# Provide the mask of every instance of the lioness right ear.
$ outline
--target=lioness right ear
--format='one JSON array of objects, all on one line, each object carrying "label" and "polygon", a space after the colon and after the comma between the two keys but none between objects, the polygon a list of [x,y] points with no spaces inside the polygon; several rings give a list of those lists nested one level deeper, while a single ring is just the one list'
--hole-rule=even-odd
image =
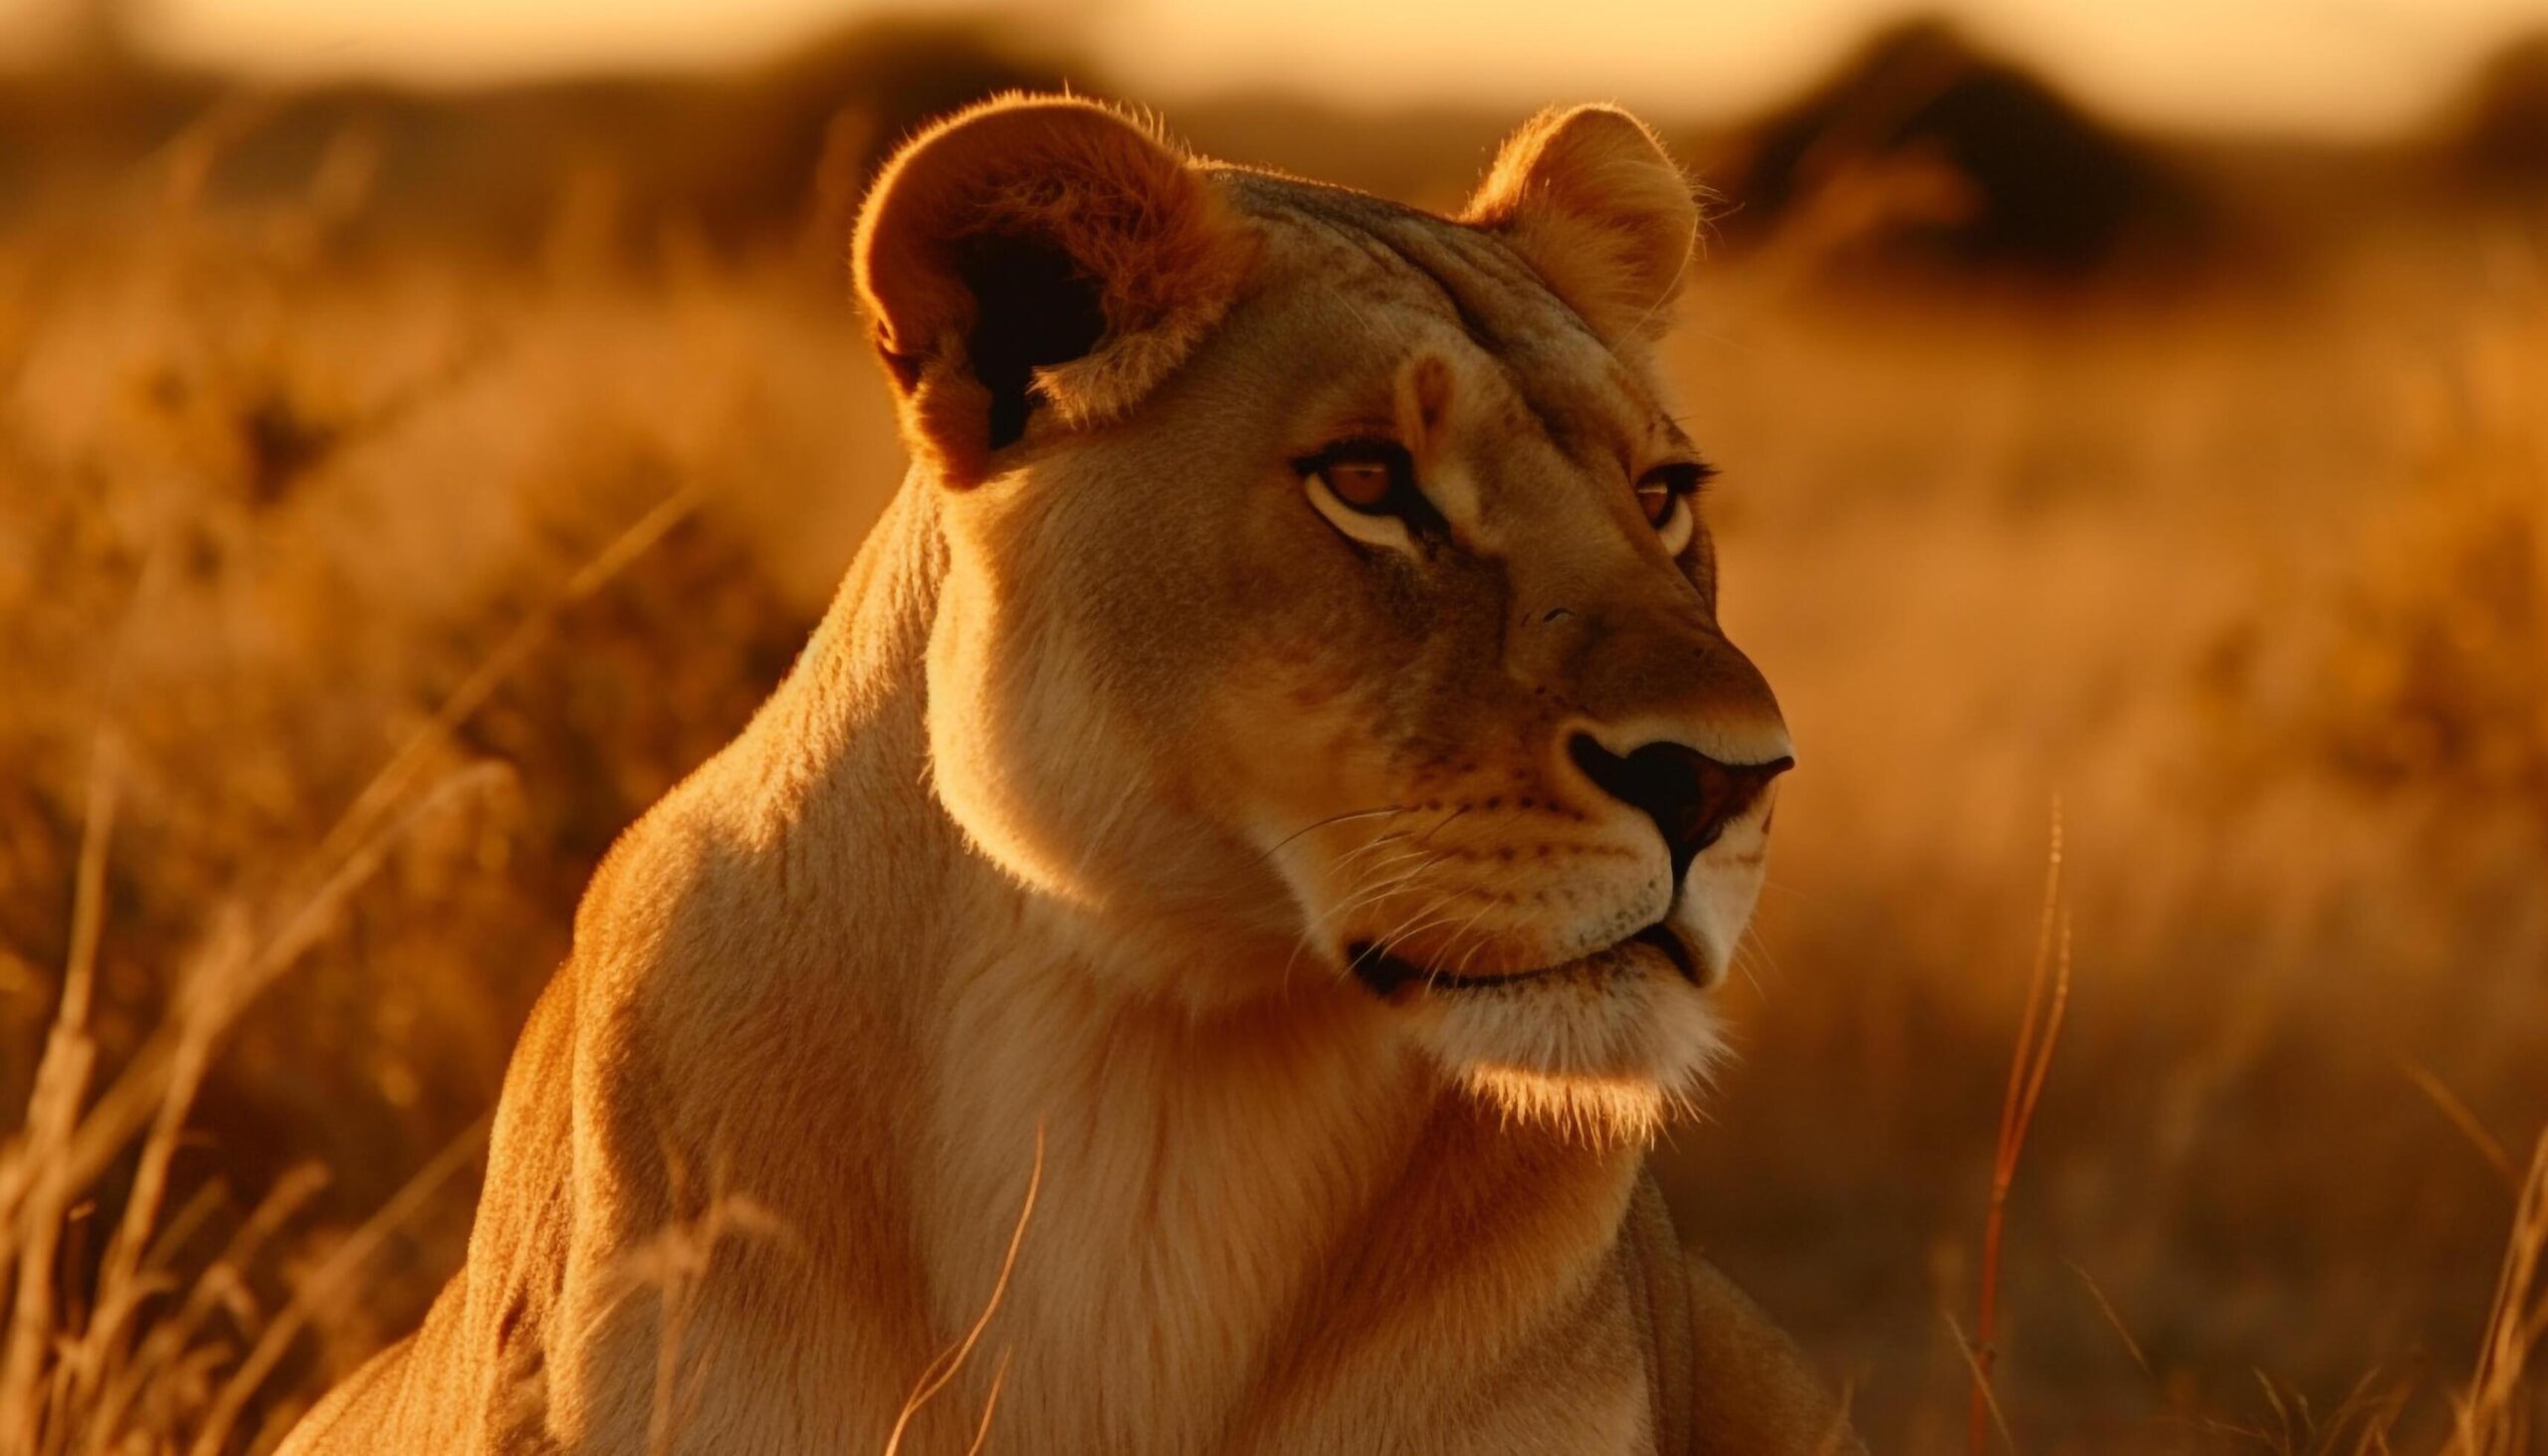
[{"label": "lioness right ear", "polygon": [[991,453],[1018,440],[1039,407],[1073,428],[1117,417],[1163,380],[1225,312],[1254,256],[1250,235],[1202,176],[1150,133],[1106,106],[1070,98],[1001,99],[959,114],[919,135],[891,160],[873,187],[858,224],[854,253],[857,284],[901,402],[906,441],[955,484],[981,478]]},{"label": "lioness right ear", "polygon": [[1615,347],[1642,347],[1663,333],[1695,249],[1701,217],[1692,187],[1650,128],[1623,110],[1602,104],[1542,112],[1510,137],[1463,214],[1463,220],[1501,235],[1592,328]]}]

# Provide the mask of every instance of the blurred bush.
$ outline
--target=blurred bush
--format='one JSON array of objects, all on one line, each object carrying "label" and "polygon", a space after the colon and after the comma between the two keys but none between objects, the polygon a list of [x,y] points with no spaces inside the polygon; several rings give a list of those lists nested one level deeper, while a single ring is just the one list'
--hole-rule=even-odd
[{"label": "blurred bush", "polygon": [[126,50],[95,46],[0,90],[0,219],[31,214],[47,201],[130,185],[147,158],[173,158],[188,204],[219,210],[288,202],[333,169],[361,187],[361,234],[374,245],[467,245],[491,257],[531,257],[563,228],[614,260],[652,260],[665,246],[744,247],[819,237],[836,258],[856,196],[886,150],[927,118],[1005,90],[1085,84],[1087,68],[981,19],[878,19],[845,29],[758,67],[722,75],[574,79],[443,92],[349,83],[271,89],[151,64]]}]

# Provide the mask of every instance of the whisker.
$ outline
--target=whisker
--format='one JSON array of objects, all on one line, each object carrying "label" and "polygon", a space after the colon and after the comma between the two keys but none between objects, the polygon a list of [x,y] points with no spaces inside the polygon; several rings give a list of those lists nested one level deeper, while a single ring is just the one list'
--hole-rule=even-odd
[{"label": "whisker", "polygon": [[1423,831],[1418,837],[1419,842],[1430,839],[1431,836],[1472,811],[1475,805],[1463,805],[1449,813],[1431,827]]},{"label": "whisker", "polygon": [[[1456,975],[1464,975],[1477,953],[1491,943],[1492,936],[1479,935],[1469,948],[1460,957],[1452,973]],[[1489,900],[1454,934],[1455,937],[1472,934],[1479,921],[1483,919],[1497,907],[1497,902]]]},{"label": "whisker", "polygon": [[1438,922],[1434,919],[1449,898],[1449,892],[1438,890],[1415,910],[1386,932],[1373,940],[1367,954],[1383,957],[1409,934]]},{"label": "whisker", "polygon": [[1264,858],[1270,858],[1303,836],[1320,829],[1361,819],[1393,815],[1404,812],[1401,806],[1387,805],[1376,808],[1348,811],[1317,820],[1288,835],[1264,852]]},{"label": "whisker", "polygon": [[1443,850],[1429,850],[1418,844],[1413,847],[1386,858],[1376,861],[1369,868],[1375,873],[1380,873],[1389,867],[1421,860],[1427,867],[1448,857],[1451,852]]},{"label": "whisker", "polygon": [[[1310,949],[1319,933],[1342,918],[1395,896],[1453,853],[1450,849],[1425,849],[1426,841],[1471,810],[1465,805],[1447,812],[1421,830],[1396,831],[1378,835],[1339,859],[1339,869],[1391,843],[1404,846],[1364,866],[1365,877],[1353,892],[1304,924],[1280,978],[1286,985],[1303,951]],[[1416,812],[1395,807],[1382,810],[1364,810],[1326,822],[1341,822],[1344,818],[1406,814]],[[1415,919],[1432,913],[1443,902],[1439,895],[1398,926],[1401,931]]]},{"label": "whisker", "polygon": [[[1412,831],[1398,831],[1375,836],[1372,840],[1340,857],[1336,862],[1335,869],[1342,870],[1350,866],[1358,859],[1389,845],[1405,843],[1414,837]],[[1376,861],[1374,865],[1365,867],[1370,869],[1392,861]]]},{"label": "whisker", "polygon": [[1291,957],[1287,958],[1284,974],[1286,981],[1303,948],[1307,948],[1317,933],[1330,923],[1357,910],[1379,902],[1398,892],[1440,860],[1444,856],[1438,852],[1427,856],[1404,871],[1374,883],[1368,882],[1349,897],[1314,918],[1304,926]]},{"label": "whisker", "polygon": [[[1392,954],[1394,947],[1419,933],[1450,922],[1457,912],[1446,910],[1447,905],[1458,897],[1456,890],[1444,890],[1436,894],[1420,911],[1375,942],[1370,954],[1384,958]],[[1427,967],[1426,976],[1428,988],[1440,974],[1438,967]]]},{"label": "whisker", "polygon": [[1772,978],[1780,978],[1785,973],[1774,952],[1759,935],[1756,928],[1747,927],[1739,945],[1750,950],[1767,969]]}]

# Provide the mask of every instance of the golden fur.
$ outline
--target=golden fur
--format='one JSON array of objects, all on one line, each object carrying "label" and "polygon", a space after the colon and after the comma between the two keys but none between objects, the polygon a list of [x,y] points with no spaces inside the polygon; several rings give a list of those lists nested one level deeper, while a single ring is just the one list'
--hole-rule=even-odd
[{"label": "golden fur", "polygon": [[[1721,973],[1758,886],[1769,798],[1738,813],[1676,883],[1656,824],[1571,766],[1568,743],[1680,742],[1731,765],[1777,758],[1787,741],[1763,680],[1716,630],[1706,531],[1649,526],[1632,494],[1639,472],[1685,454],[1645,356],[1686,264],[1697,213],[1646,130],[1606,108],[1550,114],[1518,136],[1461,223],[1263,173],[1192,163],[1106,108],[1020,99],[973,110],[918,138],[883,175],[859,227],[856,268],[917,464],[795,670],[747,729],[622,838],[582,901],[572,956],[531,1015],[503,1092],[470,1257],[415,1336],[363,1368],[287,1441],[287,1453],[877,1453],[930,1364],[989,1306],[1037,1169],[1035,1209],[979,1349],[902,1435],[904,1453],[962,1452],[998,1385],[989,1449],[1064,1453],[1646,1452],[1677,1431],[1711,1453],[1855,1449],[1792,1348],[1719,1275],[1621,1236],[1649,1132],[1703,1071],[1716,1041],[1702,981]],[[1402,449],[1427,502],[1417,525],[1341,506],[1317,453],[1350,438]],[[1687,979],[1621,937],[1662,922],[1698,962]],[[1356,977],[1381,950],[1422,975],[1394,986]],[[1657,1417],[1667,1385],[1692,1409]]]}]

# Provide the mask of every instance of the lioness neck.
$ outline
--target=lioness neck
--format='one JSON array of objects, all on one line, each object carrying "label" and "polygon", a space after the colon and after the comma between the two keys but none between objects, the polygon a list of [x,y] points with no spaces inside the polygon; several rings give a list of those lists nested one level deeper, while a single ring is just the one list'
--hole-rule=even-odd
[{"label": "lioness neck", "polygon": [[928,787],[924,665],[945,557],[926,481],[916,478],[898,495],[795,672],[737,747],[684,792],[685,805],[718,821],[757,883],[737,893],[779,897],[792,931],[770,973],[795,976],[790,1036],[843,1038],[831,1054],[857,1070],[842,1094],[863,1101],[819,1120],[843,1185],[804,1194],[786,1214],[841,1224],[812,1244],[846,1249],[884,1229],[910,1253],[906,1289],[867,1291],[884,1308],[922,1314],[933,1349],[968,1329],[1009,1274],[982,1351],[908,1451],[964,1436],[1005,1356],[1000,1419],[1049,1437],[1048,1450],[1226,1449],[1296,1437],[1343,1380],[1404,1381],[1459,1351],[1528,1341],[1579,1302],[1608,1256],[1636,1156],[1511,1126],[1450,1088],[1394,1035],[1369,995],[1304,961],[1283,998],[1209,1013],[1135,993],[1113,946],[1071,909],[1021,886],[972,848]]}]

